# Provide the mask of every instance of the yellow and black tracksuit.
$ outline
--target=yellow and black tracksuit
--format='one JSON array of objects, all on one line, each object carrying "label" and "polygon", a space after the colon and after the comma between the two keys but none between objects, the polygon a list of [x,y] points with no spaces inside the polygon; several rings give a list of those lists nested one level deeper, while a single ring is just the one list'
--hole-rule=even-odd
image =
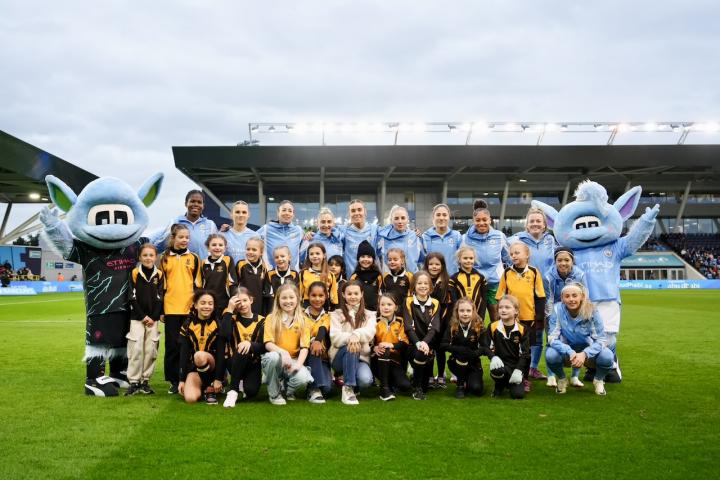
[{"label": "yellow and black tracksuit", "polygon": [[[265,351],[264,340],[264,317],[254,314],[249,319],[238,314],[234,315],[226,310],[223,314],[222,320],[221,335],[227,339],[226,357],[230,359],[230,379],[229,389],[239,391],[239,383],[243,380],[243,390],[245,398],[252,398],[258,394],[261,383],[261,356]],[[238,344],[246,341],[250,342],[250,350],[242,355],[238,351]]]},{"label": "yellow and black tracksuit", "polygon": [[232,258],[226,255],[224,255],[216,259],[209,257],[202,262],[201,272],[202,282],[202,288],[210,291],[215,295],[216,310],[221,313],[227,306],[230,295],[231,288],[235,283],[235,269]]},{"label": "yellow and black tracksuit", "polygon": [[180,362],[180,330],[190,311],[194,290],[201,287],[201,270],[199,257],[186,249],[182,250],[170,249],[162,254],[159,262],[160,268],[164,275],[165,281],[164,310],[165,330],[165,342],[164,371],[165,379],[173,384],[177,384],[180,380],[179,374]]},{"label": "yellow and black tracksuit", "polygon": [[380,317],[377,322],[374,340],[375,345],[385,342],[393,344],[392,349],[386,349],[383,356],[372,355],[371,360],[371,366],[375,375],[379,378],[382,388],[392,388],[404,391],[410,389],[411,385],[405,373],[405,365],[403,361],[403,357],[409,345],[409,341],[405,331],[404,319],[400,316],[396,316],[391,320]]},{"label": "yellow and black tracksuit", "polygon": [[130,276],[130,287],[129,292],[130,296],[131,314],[130,318],[136,320],[142,320],[147,316],[156,321],[158,321],[163,312],[164,289],[165,289],[163,272],[154,267],[151,270],[141,265],[132,270]]},{"label": "yellow and black tracksuit", "polygon": [[300,285],[299,275],[297,271],[290,269],[281,273],[278,269],[269,270],[265,275],[263,284],[264,312],[266,316],[272,312],[275,293],[278,289],[281,286],[288,282],[294,283],[299,289]]},{"label": "yellow and black tracksuit", "polygon": [[[451,285],[450,280],[444,285],[441,277],[434,280],[431,296],[440,302],[440,309],[438,338],[443,338],[453,312],[453,302],[451,292]],[[438,378],[444,378],[446,362],[446,352],[441,342],[437,344],[436,356],[437,370]]]},{"label": "yellow and black tracksuit", "polygon": [[[200,375],[203,387],[209,387],[215,379],[222,380],[224,375],[225,339],[220,333],[219,324],[215,318],[203,320],[193,315],[186,320],[180,331],[180,381],[185,382],[189,373],[196,372]],[[211,353],[215,359],[215,368],[211,369],[206,366],[195,366],[193,358],[195,353],[201,351]]]},{"label": "yellow and black tracksuit", "polygon": [[322,280],[322,274],[311,268],[301,270],[299,284],[304,306],[309,307],[309,291],[310,285],[315,282],[321,282],[325,284],[327,290],[328,296],[325,307],[328,311],[337,307],[339,303],[338,298],[338,285],[335,276],[332,272],[328,272],[325,280]]},{"label": "yellow and black tracksuit", "polygon": [[397,272],[390,271],[383,276],[381,289],[382,293],[389,293],[394,295],[398,304],[402,304],[409,295],[410,288],[413,280],[413,274],[407,271],[404,268]]},{"label": "yellow and black tracksuit", "polygon": [[448,363],[449,369],[457,378],[457,386],[466,388],[470,392],[477,395],[482,395],[484,389],[483,380],[483,372],[480,357],[486,352],[482,342],[482,325],[475,329],[469,323],[466,327],[459,324],[447,328],[441,344],[445,350],[451,353]]},{"label": "yellow and black tracksuit", "polygon": [[482,346],[484,354],[491,358],[496,355],[504,362],[504,376],[496,378],[493,374],[496,392],[501,392],[505,387],[509,387],[512,398],[524,398],[524,389],[522,383],[515,385],[509,385],[508,382],[513,370],[517,369],[523,372],[525,379],[529,370],[530,360],[530,331],[519,322],[515,322],[512,326],[506,326],[499,320],[492,323],[482,336]]},{"label": "yellow and black tracksuit", "polygon": [[362,271],[359,266],[351,276],[350,281],[358,279],[363,285],[363,297],[366,310],[377,311],[378,303],[378,298],[382,284],[382,275],[377,269],[363,270]]},{"label": "yellow and black tracksuit", "polygon": [[484,276],[474,269],[467,273],[461,269],[450,278],[450,290],[453,304],[461,298],[466,296],[470,298],[473,302],[480,318],[484,321],[486,309],[487,282]]},{"label": "yellow and black tracksuit", "polygon": [[538,336],[537,332],[544,330],[545,295],[541,272],[533,266],[528,265],[522,269],[514,267],[507,268],[501,278],[496,297],[498,301],[503,295],[508,294],[515,296],[520,304],[519,313],[519,319],[524,327],[529,330],[531,346],[542,345],[542,336]]},{"label": "yellow and black tracksuit", "polygon": [[434,353],[431,349],[429,355],[418,350],[418,344],[423,340],[433,350],[439,340],[437,336],[439,325],[440,306],[438,301],[430,296],[425,300],[421,300],[413,295],[405,300],[403,311],[405,332],[409,340],[410,347],[408,356],[413,369],[413,385],[415,389],[421,388],[426,393],[429,387],[429,380],[432,375],[434,364]]},{"label": "yellow and black tracksuit", "polygon": [[262,314],[264,305],[263,290],[263,286],[266,270],[261,258],[256,265],[245,259],[238,262],[235,268],[237,285],[244,287],[249,291],[253,299],[252,308],[253,313],[257,315]]}]

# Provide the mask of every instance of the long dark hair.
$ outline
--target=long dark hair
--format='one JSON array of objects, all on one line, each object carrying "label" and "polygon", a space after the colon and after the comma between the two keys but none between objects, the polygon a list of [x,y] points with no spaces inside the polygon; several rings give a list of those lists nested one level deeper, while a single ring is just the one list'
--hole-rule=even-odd
[{"label": "long dark hair", "polygon": [[[364,293],[364,284],[358,280],[351,280],[344,284],[342,288],[342,294],[340,300],[340,307],[346,322],[350,323],[350,324],[354,330],[365,323],[365,305],[363,291]],[[352,286],[358,287],[361,293],[359,306],[355,318],[351,317],[350,313],[345,301],[345,291]]]},{"label": "long dark hair", "polygon": [[330,273],[328,269],[328,261],[326,249],[322,243],[318,242],[315,242],[310,244],[307,248],[306,252],[307,252],[305,260],[301,269],[304,270],[312,268],[312,264],[309,257],[309,253],[311,249],[315,248],[319,248],[323,253],[323,259],[320,274],[320,278],[322,282],[327,282],[330,276]]},{"label": "long dark hair", "polygon": [[[449,283],[449,276],[444,255],[438,252],[431,252],[427,254],[424,263],[424,270],[429,272],[429,260],[435,259],[439,261],[442,269],[438,277],[440,281],[440,287],[439,298],[435,298],[442,303],[446,302]],[[433,279],[433,291],[434,293],[436,279]]]}]

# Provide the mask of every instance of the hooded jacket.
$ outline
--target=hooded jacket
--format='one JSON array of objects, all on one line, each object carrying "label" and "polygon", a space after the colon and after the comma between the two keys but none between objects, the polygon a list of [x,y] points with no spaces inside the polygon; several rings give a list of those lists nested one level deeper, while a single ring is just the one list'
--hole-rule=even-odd
[{"label": "hooded jacket", "polygon": [[385,256],[390,249],[395,248],[399,248],[404,251],[406,263],[405,268],[407,271],[414,274],[418,271],[418,262],[420,261],[422,244],[416,233],[410,229],[403,232],[399,232],[391,225],[386,225],[378,230],[378,237],[376,250],[379,258],[383,264],[386,264]]},{"label": "hooded jacket", "polygon": [[476,262],[475,267],[485,278],[489,285],[498,284],[500,280],[500,276],[504,270],[504,264],[510,264],[511,262],[509,255],[507,239],[502,232],[492,228],[485,234],[478,233],[473,225],[462,237],[462,244],[472,247],[476,253]]},{"label": "hooded jacket", "polygon": [[462,242],[462,234],[456,230],[449,229],[443,236],[436,231],[435,227],[431,227],[422,234],[422,241],[423,259],[428,253],[437,252],[444,256],[447,269],[450,276],[457,272],[459,268],[456,259],[456,253]]}]

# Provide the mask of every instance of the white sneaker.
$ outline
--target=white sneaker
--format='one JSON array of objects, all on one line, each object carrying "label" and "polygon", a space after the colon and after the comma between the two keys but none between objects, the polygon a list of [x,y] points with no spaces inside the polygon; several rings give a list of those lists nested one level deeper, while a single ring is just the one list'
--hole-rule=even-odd
[{"label": "white sneaker", "polygon": [[343,404],[350,405],[358,405],[359,403],[354,392],[354,387],[348,386],[343,386],[342,389],[341,400]]},{"label": "white sneaker", "polygon": [[568,379],[567,378],[563,378],[561,379],[557,379],[557,383],[556,392],[559,394],[565,394],[567,390],[568,383]]},{"label": "white sneaker", "polygon": [[605,381],[601,380],[594,379],[593,382],[594,388],[597,395],[605,396],[607,394],[605,388]]},{"label": "white sneaker", "polygon": [[285,399],[288,401],[295,401],[296,399],[294,392],[286,392]]},{"label": "white sneaker", "polygon": [[580,377],[572,376],[570,380],[570,385],[577,388],[581,388],[584,387],[584,383],[581,382],[579,378]]},{"label": "white sneaker", "polygon": [[312,389],[309,395],[308,401],[313,404],[324,404],[325,400],[320,390],[318,389]]},{"label": "white sneaker", "polygon": [[223,404],[223,407],[228,408],[234,408],[236,404],[238,397],[238,392],[234,390],[230,390],[227,394],[225,400]]},{"label": "white sneaker", "polygon": [[546,384],[547,387],[556,388],[557,386],[557,379],[554,375],[552,376],[548,376],[548,378]]},{"label": "white sneaker", "polygon": [[286,405],[287,402],[286,401],[282,396],[283,395],[277,395],[279,396],[273,398],[269,398],[270,403],[274,405]]}]

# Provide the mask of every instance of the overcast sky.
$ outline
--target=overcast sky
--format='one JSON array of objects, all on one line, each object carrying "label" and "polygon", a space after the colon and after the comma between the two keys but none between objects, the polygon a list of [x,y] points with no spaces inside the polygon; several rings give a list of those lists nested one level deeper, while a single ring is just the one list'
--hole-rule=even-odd
[{"label": "overcast sky", "polygon": [[[162,226],[173,215],[183,212],[183,196],[194,185],[173,168],[172,145],[231,145],[246,139],[248,121],[470,121],[480,119],[526,121],[668,121],[675,120],[720,121],[720,3],[716,1],[659,2],[655,1],[573,2],[569,1],[341,2],[146,2],[1,2],[0,11],[0,129],[101,176],[118,176],[137,188],[153,171],[163,171],[167,178],[160,200],[151,209],[151,225]],[[38,208],[29,206],[14,209],[11,227]]]}]

